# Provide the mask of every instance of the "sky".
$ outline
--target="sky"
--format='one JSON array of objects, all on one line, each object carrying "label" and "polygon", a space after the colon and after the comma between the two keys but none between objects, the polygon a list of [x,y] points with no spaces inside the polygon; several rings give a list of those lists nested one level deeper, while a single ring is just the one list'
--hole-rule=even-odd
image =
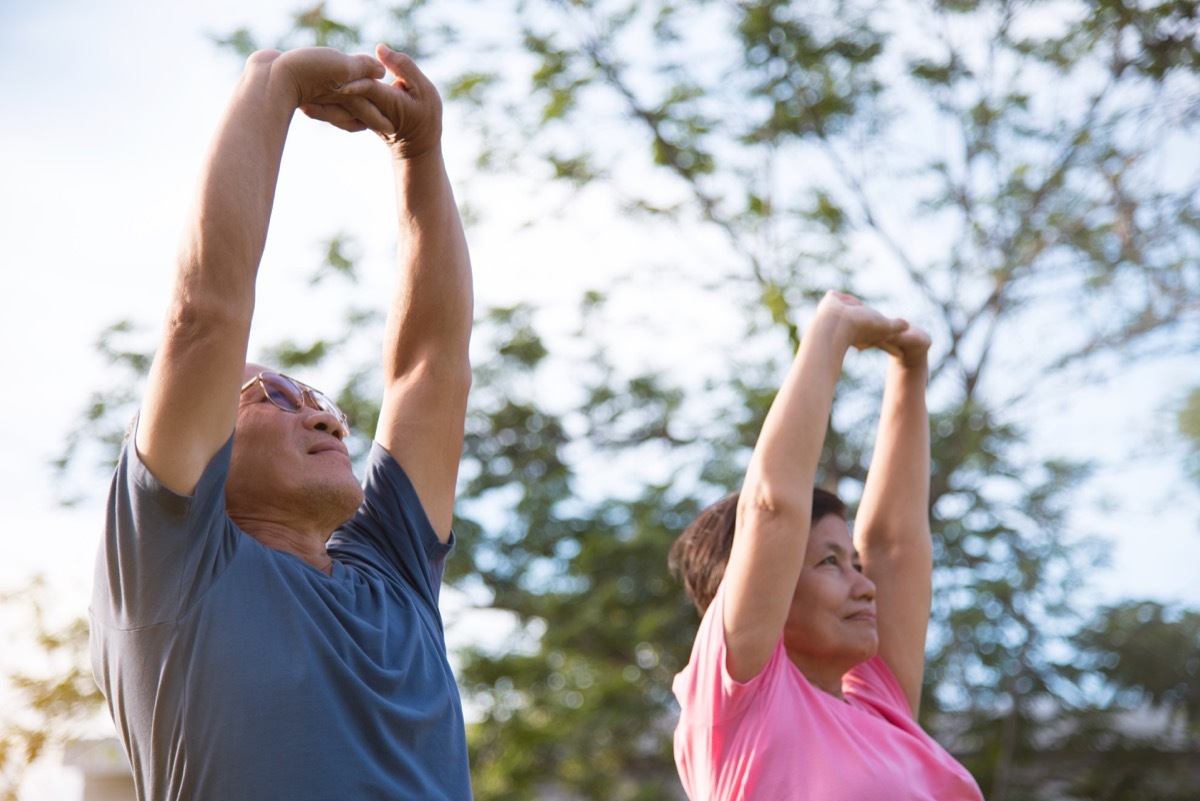
[{"label": "sky", "polygon": [[[42,574],[52,590],[53,612],[64,619],[84,613],[90,588],[92,559],[100,533],[106,477],[73,489],[89,500],[75,509],[62,508],[50,464],[105,370],[93,347],[97,332],[117,318],[130,317],[154,329],[164,308],[173,256],[206,142],[240,67],[235,57],[218,51],[207,36],[243,25],[277,28],[297,3],[280,0],[207,0],[200,2],[12,0],[0,5],[0,69],[6,96],[0,124],[0,264],[7,291],[0,295],[0,340],[8,345],[2,386],[8,403],[7,458],[0,467],[0,591]],[[1080,496],[1075,518],[1080,527],[1113,542],[1112,567],[1095,577],[1099,600],[1146,597],[1200,607],[1200,493],[1180,476],[1169,457],[1170,425],[1163,401],[1185,386],[1200,384],[1194,359],[1124,371],[1082,400],[1065,386],[1061,402],[1046,402],[1040,436],[1070,456],[1102,456],[1109,464]],[[367,133],[353,137],[298,118],[288,142],[264,268],[264,280],[311,269],[320,237],[342,229],[362,236],[363,255],[390,264],[392,204],[391,177],[383,147]],[[501,240],[485,231],[472,241],[478,307],[520,299],[550,302],[570,296],[579,288],[559,266],[571,236],[591,237],[588,252],[575,258],[574,273],[594,277],[622,262],[621,243],[604,237],[604,220],[577,221]],[[295,320],[294,296],[287,291],[261,293],[256,321],[263,340]],[[24,656],[11,650],[0,655],[0,670],[8,671]],[[447,135],[448,161],[468,158]],[[1116,509],[1104,499],[1124,497]]]}]

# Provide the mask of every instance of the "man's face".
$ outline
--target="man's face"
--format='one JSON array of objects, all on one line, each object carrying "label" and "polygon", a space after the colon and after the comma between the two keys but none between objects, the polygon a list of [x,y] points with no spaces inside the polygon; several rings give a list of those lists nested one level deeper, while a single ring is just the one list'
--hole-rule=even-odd
[{"label": "man's face", "polygon": [[[362,501],[362,488],[354,474],[345,444],[341,421],[333,414],[306,406],[294,414],[271,403],[259,385],[253,384],[241,394],[229,476],[226,483],[226,507],[230,517],[240,524],[246,521],[268,522],[304,531],[327,528],[326,535],[351,517]],[[248,363],[243,380],[248,381],[266,368]]]}]

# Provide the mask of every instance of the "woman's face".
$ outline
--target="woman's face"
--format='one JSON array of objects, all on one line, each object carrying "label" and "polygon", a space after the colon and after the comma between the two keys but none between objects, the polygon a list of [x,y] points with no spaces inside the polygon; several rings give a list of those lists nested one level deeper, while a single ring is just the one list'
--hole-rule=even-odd
[{"label": "woman's face", "polygon": [[841,678],[846,671],[874,656],[878,649],[875,602],[875,585],[862,573],[846,521],[835,515],[825,515],[812,526],[803,567],[797,583],[784,632],[785,646],[790,658],[813,684],[840,697]]}]

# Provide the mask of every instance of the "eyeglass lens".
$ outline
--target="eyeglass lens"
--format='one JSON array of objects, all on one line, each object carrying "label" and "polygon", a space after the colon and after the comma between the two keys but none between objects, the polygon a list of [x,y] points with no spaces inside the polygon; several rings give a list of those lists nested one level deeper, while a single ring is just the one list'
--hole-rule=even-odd
[{"label": "eyeglass lens", "polygon": [[320,391],[310,387],[302,387],[292,380],[283,375],[267,373],[262,376],[263,385],[271,402],[280,407],[292,412],[299,412],[305,405],[304,395],[306,390],[311,401],[318,409],[332,414],[340,420],[345,420],[345,416],[338,406]]},{"label": "eyeglass lens", "polygon": [[303,407],[304,403],[302,391],[295,383],[280,375],[267,373],[261,376],[263,386],[271,402],[283,409],[293,412],[299,412]]}]

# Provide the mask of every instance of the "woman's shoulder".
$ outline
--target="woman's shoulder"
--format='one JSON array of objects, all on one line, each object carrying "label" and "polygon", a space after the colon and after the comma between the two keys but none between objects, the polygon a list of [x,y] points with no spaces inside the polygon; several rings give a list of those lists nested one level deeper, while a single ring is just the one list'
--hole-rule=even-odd
[{"label": "woman's shoulder", "polygon": [[719,588],[712,603],[705,613],[698,630],[689,662],[674,678],[673,689],[681,708],[682,718],[692,724],[713,725],[748,716],[758,719],[771,717],[777,714],[791,715],[797,704],[821,704],[824,700],[837,701],[814,687],[788,657],[782,635],[766,664],[755,677],[740,682],[730,675],[726,664],[727,652],[721,620],[723,593]]}]

